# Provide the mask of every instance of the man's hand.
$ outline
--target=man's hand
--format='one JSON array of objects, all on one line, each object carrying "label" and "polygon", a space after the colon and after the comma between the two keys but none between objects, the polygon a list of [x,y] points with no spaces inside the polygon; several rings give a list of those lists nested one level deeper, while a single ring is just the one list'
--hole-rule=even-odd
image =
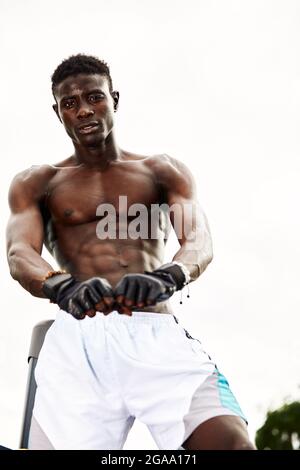
[{"label": "man's hand", "polygon": [[72,314],[75,318],[80,319],[84,318],[86,314],[91,317],[95,316],[97,310],[107,315],[113,310],[114,298],[112,288],[108,281],[103,278],[95,277],[82,282],[77,281],[74,285],[63,287],[58,291],[57,302],[60,308]]},{"label": "man's hand", "polygon": [[83,319],[86,315],[93,317],[97,311],[107,314],[112,311],[115,303],[114,296],[110,283],[105,278],[95,277],[81,282],[76,280],[70,275],[63,274],[54,276],[46,280],[43,287],[43,291],[52,302],[57,303],[60,308],[71,314],[77,319]]},{"label": "man's hand", "polygon": [[127,274],[120,280],[115,289],[114,293],[117,303],[119,313],[125,313],[130,314],[132,310],[154,305],[158,302],[168,299],[176,290],[176,284],[169,273],[155,273],[139,274]]}]

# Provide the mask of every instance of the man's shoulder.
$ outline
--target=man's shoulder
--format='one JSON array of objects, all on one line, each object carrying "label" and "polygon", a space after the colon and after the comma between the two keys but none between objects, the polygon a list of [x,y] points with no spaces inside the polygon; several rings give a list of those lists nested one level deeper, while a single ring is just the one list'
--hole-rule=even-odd
[{"label": "man's shoulder", "polygon": [[34,165],[19,172],[13,177],[13,182],[24,185],[29,185],[35,183],[33,182],[38,182],[42,183],[43,181],[47,180],[53,176],[57,172],[57,168],[51,165],[45,164],[39,165]]},{"label": "man's shoulder", "polygon": [[160,171],[165,168],[166,169],[171,169],[171,165],[177,160],[164,153],[161,154],[147,155],[136,154],[131,152],[124,152],[125,157],[125,161],[136,164],[140,167],[140,164],[144,165],[152,172],[156,172]]},{"label": "man's shoulder", "polygon": [[72,156],[58,163],[50,164],[39,164],[33,165],[21,171],[15,175],[14,179],[18,180],[19,182],[24,181],[24,183],[34,181],[32,180],[39,179],[46,180],[53,177],[61,168],[72,166],[73,162]]},{"label": "man's shoulder", "polygon": [[34,165],[21,171],[15,175],[11,183],[9,191],[9,197],[16,197],[17,199],[20,194],[24,198],[28,197],[32,198],[36,200],[41,198],[45,194],[48,184],[51,179],[56,173],[57,169],[50,165],[44,164],[39,165]]},{"label": "man's shoulder", "polygon": [[193,177],[191,172],[185,164],[181,161],[165,153],[161,154],[152,156],[145,159],[145,163],[151,168],[155,175],[157,181],[163,184],[173,186],[176,182],[179,183],[193,184]]},{"label": "man's shoulder", "polygon": [[159,169],[159,170],[163,169],[170,172],[177,171],[183,168],[187,169],[186,165],[183,162],[176,158],[165,153],[161,153],[163,154],[158,154],[147,157],[145,157],[145,163],[154,168],[152,169]]},{"label": "man's shoulder", "polygon": [[131,152],[126,151],[124,153],[127,161],[141,161],[150,166],[151,165],[160,165],[158,166],[175,163],[179,161],[165,153],[149,155],[144,155],[138,154]]}]

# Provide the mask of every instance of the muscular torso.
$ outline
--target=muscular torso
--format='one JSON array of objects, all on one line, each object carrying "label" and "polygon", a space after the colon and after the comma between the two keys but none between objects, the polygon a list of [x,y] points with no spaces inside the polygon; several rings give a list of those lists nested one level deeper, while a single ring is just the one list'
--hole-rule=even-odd
[{"label": "muscular torso", "polygon": [[[114,287],[125,273],[142,273],[146,270],[152,271],[163,263],[164,248],[168,235],[169,227],[166,215],[160,212],[159,216],[150,210],[153,204],[161,204],[165,202],[165,188],[160,183],[153,157],[143,157],[123,152],[122,160],[111,162],[105,169],[89,168],[83,165],[79,165],[71,158],[55,166],[49,166],[42,184],[45,184],[45,190],[40,200],[40,207],[43,215],[45,234],[45,245],[61,267],[82,281],[94,276],[105,277]],[[128,208],[136,203],[144,205],[147,209],[148,231],[145,235],[145,218],[143,236],[135,239],[128,235],[127,228],[140,213],[128,217]],[[162,302],[145,310],[171,313],[170,302]],[[115,209],[116,217],[108,217],[106,212],[99,213],[100,204],[109,204]],[[104,228],[109,231],[106,239],[102,236]],[[152,233],[156,235],[151,240],[151,213],[152,215]],[[141,227],[137,227],[137,233],[141,233]],[[120,208],[120,196],[123,196]],[[109,225],[101,224],[105,220]]]}]

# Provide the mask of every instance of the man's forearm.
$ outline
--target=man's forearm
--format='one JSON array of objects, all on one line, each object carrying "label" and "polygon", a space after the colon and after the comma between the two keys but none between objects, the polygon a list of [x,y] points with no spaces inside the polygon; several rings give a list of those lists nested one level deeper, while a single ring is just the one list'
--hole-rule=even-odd
[{"label": "man's forearm", "polygon": [[190,274],[191,282],[196,280],[205,270],[213,258],[213,254],[211,241],[207,240],[204,246],[200,247],[191,242],[185,242],[174,256],[173,260],[182,263],[186,267]]},{"label": "man's forearm", "polygon": [[171,220],[181,247],[175,255],[173,260],[182,263],[186,268],[190,275],[190,282],[196,280],[205,270],[213,258],[212,240],[207,218],[204,212],[197,201],[181,204],[180,209],[174,210]]},{"label": "man's forearm", "polygon": [[44,298],[46,297],[42,290],[43,281],[48,272],[53,270],[52,266],[45,261],[34,249],[11,249],[8,253],[8,260],[11,276],[21,284],[23,288],[29,292],[34,296]]}]

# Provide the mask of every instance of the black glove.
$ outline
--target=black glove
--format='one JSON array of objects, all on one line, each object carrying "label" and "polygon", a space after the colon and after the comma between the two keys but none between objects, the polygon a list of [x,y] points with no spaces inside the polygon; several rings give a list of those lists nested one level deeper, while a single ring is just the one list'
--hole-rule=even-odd
[{"label": "black glove", "polygon": [[181,289],[186,283],[186,277],[181,267],[174,263],[169,263],[162,266],[158,269],[152,272],[147,271],[143,274],[128,274],[123,277],[117,285],[114,291],[115,297],[119,305],[124,305],[128,307],[140,307],[154,305],[159,302],[166,300],[172,296],[175,291]]},{"label": "black glove", "polygon": [[111,286],[107,280],[99,277],[95,277],[82,282],[78,281],[69,274],[58,274],[46,280],[43,285],[43,291],[48,298],[53,302],[58,304],[61,309],[71,314],[77,319],[83,319],[87,311],[92,311],[99,310],[98,303],[102,307],[103,313],[107,313],[110,307],[112,311],[112,307],[114,303],[114,295]]}]

